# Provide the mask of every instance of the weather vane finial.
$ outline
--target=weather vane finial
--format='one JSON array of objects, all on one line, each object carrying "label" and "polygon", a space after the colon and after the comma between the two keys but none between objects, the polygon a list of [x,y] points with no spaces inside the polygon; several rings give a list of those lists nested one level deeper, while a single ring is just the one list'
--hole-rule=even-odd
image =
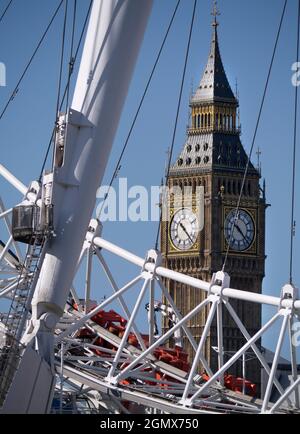
[{"label": "weather vane finial", "polygon": [[217,16],[220,16],[220,12],[219,12],[217,0],[213,0],[213,9],[211,15],[214,17],[213,26],[217,27],[220,24],[217,21]]}]

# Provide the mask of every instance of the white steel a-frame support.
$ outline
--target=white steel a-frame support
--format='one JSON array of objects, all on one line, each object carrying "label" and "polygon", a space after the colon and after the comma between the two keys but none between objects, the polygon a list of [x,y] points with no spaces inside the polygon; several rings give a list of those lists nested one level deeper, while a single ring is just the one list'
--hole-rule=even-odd
[{"label": "white steel a-frame support", "polygon": [[[285,400],[286,406],[279,411],[298,411],[297,399],[293,405],[290,396],[298,387],[296,356],[294,363],[294,376],[288,389],[284,390],[276,377],[282,343],[290,322],[297,317],[299,302],[296,289],[288,285],[283,288],[281,297],[273,297],[263,296],[244,291],[243,297],[246,301],[277,306],[277,311],[269,321],[252,337],[249,333],[228,300],[241,297],[241,291],[230,288],[230,277],[224,272],[215,273],[210,284],[167,269],[161,265],[159,252],[149,251],[145,260],[97,236],[92,231],[87,234],[87,240],[94,246],[96,255],[101,259],[101,265],[106,264],[104,257],[106,250],[142,268],[139,275],[119,289],[110,271],[105,273],[112,286],[113,294],[87,314],[77,311],[75,315],[70,312],[70,322],[61,329],[55,343],[57,349],[63,342],[71,351],[72,343],[77,347],[80,340],[80,331],[86,327],[111,343],[114,347],[108,350],[93,343],[82,342],[84,356],[66,355],[64,367],[83,370],[86,376],[97,377],[108,390],[114,390],[120,385],[129,384],[130,391],[136,389],[136,399],[141,391],[141,383],[146,396],[159,397],[165,401],[161,408],[173,407],[175,412],[191,412],[203,409],[229,412],[272,413],[279,410]],[[151,294],[151,283],[156,286],[160,295],[173,309],[176,318],[173,326],[162,335],[156,335],[150,342],[150,335],[146,346],[129,344],[134,336],[138,339],[142,336],[133,328],[139,309],[141,314],[141,300],[148,300],[147,293],[148,288],[153,309],[155,303]],[[224,373],[248,353],[250,349],[268,376],[268,385],[262,401],[258,399],[247,399],[246,395],[238,394],[230,395],[224,387]],[[219,365],[216,372],[211,371],[204,356],[204,345],[207,340],[213,319],[217,316],[218,342],[217,352],[224,355],[223,338],[223,317],[219,311],[224,306],[247,342],[224,363],[223,358],[219,357]],[[128,322],[121,337],[115,337],[102,328],[97,328],[91,319],[115,301],[124,301],[125,292],[129,298],[129,292],[142,287],[131,311],[121,303]],[[187,371],[179,370],[158,360],[157,355],[166,345],[169,338],[173,338],[179,329],[186,334],[195,352],[191,368]],[[180,282],[184,281],[197,288],[207,292],[207,297],[197,306],[183,317],[178,311],[171,296],[167,291],[161,277]],[[281,319],[283,321],[273,362],[270,367],[257,345],[257,341]],[[196,343],[187,326],[189,319],[208,306],[210,306],[209,314],[199,343]],[[273,387],[279,391],[280,399],[274,404],[270,400]],[[207,374],[204,382],[198,367],[200,362],[205,369]],[[97,356],[92,352],[97,349],[107,356]],[[161,380],[155,378],[156,371],[163,375]],[[147,317],[152,306],[148,306],[148,314],[144,313]],[[98,367],[103,361],[104,367]],[[245,381],[242,387],[246,390]],[[107,264],[104,269],[108,271]]]}]

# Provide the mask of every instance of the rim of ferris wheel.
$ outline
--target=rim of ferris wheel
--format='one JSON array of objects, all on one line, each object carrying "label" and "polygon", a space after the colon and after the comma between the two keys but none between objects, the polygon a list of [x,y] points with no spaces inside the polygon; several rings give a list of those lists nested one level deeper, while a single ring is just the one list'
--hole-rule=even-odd
[{"label": "rim of ferris wheel", "polygon": [[[299,299],[294,302],[290,299],[282,299],[278,297],[254,293],[231,288],[223,288],[222,292],[225,297],[234,298],[241,300],[255,302],[255,303],[264,304],[277,307],[279,307],[281,302],[283,307],[290,307],[294,304],[294,308],[298,311],[300,310],[300,301]],[[162,277],[169,278],[178,282],[183,283],[208,292],[210,289],[212,294],[216,294],[219,295],[221,291],[220,286],[212,285],[209,283],[196,278],[173,271],[160,266],[156,268],[156,274]],[[102,238],[97,237],[93,240],[95,245],[116,255],[138,266],[142,267],[144,263],[144,260],[136,255]],[[147,263],[145,266],[148,271],[153,271],[154,267],[152,263]]]}]

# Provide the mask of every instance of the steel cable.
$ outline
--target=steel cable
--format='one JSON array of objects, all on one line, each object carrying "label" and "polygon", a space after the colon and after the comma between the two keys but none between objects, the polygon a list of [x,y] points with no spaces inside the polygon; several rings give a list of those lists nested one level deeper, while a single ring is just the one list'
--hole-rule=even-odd
[{"label": "steel cable", "polygon": [[[180,90],[178,100],[176,115],[173,132],[171,148],[170,149],[167,168],[165,176],[164,187],[167,186],[171,165],[175,142],[178,124],[179,115],[180,111],[182,98],[186,75],[187,66],[189,57],[191,41],[194,25],[197,4],[197,0],[194,0],[194,4],[193,9],[191,21],[187,46],[185,56],[185,60],[184,65],[181,82]],[[162,213],[162,203],[161,205],[160,212],[160,216],[156,238],[155,245],[155,249],[158,250],[159,238],[160,231],[161,227]]]},{"label": "steel cable", "polygon": [[114,181],[117,176],[120,169],[120,165],[128,145],[129,141],[137,120],[147,94],[159,61],[166,42],[172,26],[179,6],[182,0],[178,0],[170,21],[162,43],[151,72],[144,91],[139,104],[129,131],[114,171],[108,188],[108,192],[106,193],[100,210],[97,216],[100,220],[100,217],[110,190]]},{"label": "steel cable", "polygon": [[[294,131],[293,150],[293,154],[292,185],[291,211],[291,227],[290,232],[291,230],[290,243],[290,284],[294,283],[293,282],[293,270],[294,248],[295,226],[294,214],[295,216],[295,193],[296,171],[296,156],[297,134],[297,129],[298,123],[297,125],[298,105],[298,86],[296,82],[295,91],[295,96],[294,119]],[[299,62],[300,48],[300,0],[298,0],[297,29],[297,47],[296,58]]]},{"label": "steel cable", "polygon": [[231,228],[230,238],[229,238],[225,256],[223,264],[222,271],[225,271],[229,254],[234,231],[236,222],[238,219],[241,202],[245,184],[255,144],[258,130],[260,122],[268,88],[271,74],[273,67],[279,39],[285,14],[287,4],[287,0],[285,0],[283,9],[278,29],[275,43],[269,68],[266,82],[261,103],[257,121],[251,146],[247,161],[246,167],[244,173],[243,179],[238,200],[235,214],[234,223]]},{"label": "steel cable", "polygon": [[1,23],[11,5],[13,0],[10,0],[6,7],[2,13],[0,17],[0,23]]},{"label": "steel cable", "polygon": [[52,17],[47,27],[37,45],[30,59],[27,64],[16,85],[14,89],[4,107],[1,112],[0,116],[0,120],[2,119],[8,108],[10,104],[14,99],[19,90],[19,87],[25,76],[42,44],[46,36],[62,5],[64,0],[61,0]]}]

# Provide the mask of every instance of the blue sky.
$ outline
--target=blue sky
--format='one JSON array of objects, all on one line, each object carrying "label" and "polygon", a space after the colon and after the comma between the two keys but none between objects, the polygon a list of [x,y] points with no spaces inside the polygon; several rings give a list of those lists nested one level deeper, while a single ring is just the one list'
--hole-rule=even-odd
[{"label": "blue sky", "polygon": [[[263,286],[265,294],[279,295],[282,285],[289,280],[289,255],[291,168],[292,154],[294,89],[291,83],[291,66],[296,60],[296,48],[297,0],[289,0],[282,33],[256,143],[261,148],[262,173],[267,185],[267,199],[271,206],[267,212],[266,276]],[[237,78],[240,98],[242,130],[242,142],[248,152],[250,146],[284,0],[220,0],[219,37],[222,59],[233,89]],[[55,114],[61,34],[63,15],[61,11],[27,75],[15,99],[0,122],[1,152],[1,162],[27,184],[38,176],[46,147],[52,130]],[[167,149],[171,143],[176,107],[193,4],[193,0],[183,0],[140,117],[133,134],[120,171],[120,177],[128,177],[128,185],[143,185],[150,189],[150,185],[159,185],[164,171]],[[0,26],[0,61],[5,63],[7,70],[7,87],[0,88],[0,106],[1,110],[59,1],[57,0],[15,0]],[[107,170],[104,183],[108,183],[126,136],[176,2],[172,0],[154,0],[154,6]],[[199,0],[175,145],[175,158],[184,143],[188,118],[188,102],[192,86],[197,86],[207,61],[211,37],[211,0]],[[148,249],[154,247],[157,223],[142,223],[118,222],[105,224],[103,237],[143,257]],[[117,272],[117,281],[120,285],[133,275],[133,268],[110,257],[112,266]],[[0,178],[0,193],[9,207],[20,200],[19,196],[4,180]],[[88,0],[78,0],[77,39],[88,5]],[[300,270],[297,264],[300,258],[299,230],[295,242],[295,284],[300,283]],[[94,297],[98,299],[107,291],[100,275],[95,278],[96,291]],[[299,214],[299,188],[296,193],[296,218]],[[0,11],[4,8],[6,1],[1,0]],[[269,341],[271,346],[274,339],[270,334]],[[270,314],[266,309],[264,318]]]}]

